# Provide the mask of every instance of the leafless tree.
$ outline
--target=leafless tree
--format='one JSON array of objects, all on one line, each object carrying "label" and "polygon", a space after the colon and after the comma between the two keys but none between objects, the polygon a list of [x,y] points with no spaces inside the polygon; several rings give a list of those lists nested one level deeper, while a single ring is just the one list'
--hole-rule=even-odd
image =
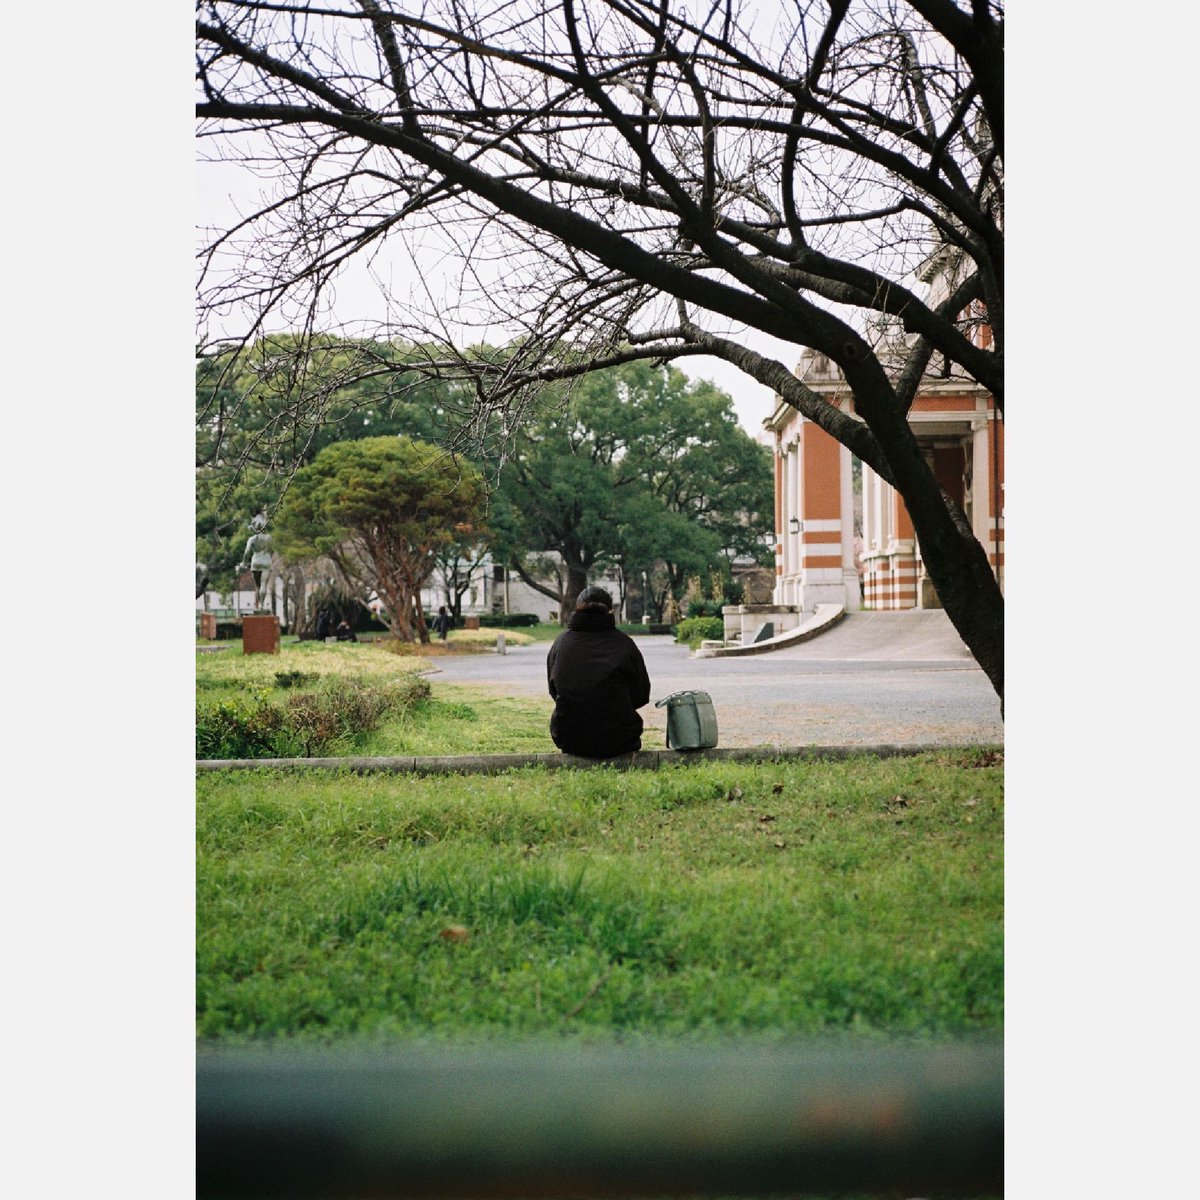
[{"label": "leafless tree", "polygon": [[[199,112],[205,149],[264,177],[262,206],[206,242],[201,259],[202,314],[245,310],[247,337],[274,321],[314,328],[327,316],[328,287],[351,260],[370,260],[383,278],[384,248],[398,239],[417,253],[456,253],[464,266],[453,296],[398,299],[395,329],[443,322],[445,352],[430,366],[473,381],[479,438],[514,428],[523,406],[545,382],[636,357],[719,356],[772,389],[897,487],[912,517],[924,562],[949,617],[1003,696],[1003,601],[983,548],[934,478],[907,419],[915,394],[932,365],[986,388],[1003,411],[1003,11],[997,3],[944,0],[692,0],[329,0],[321,4],[209,0],[197,6]],[[810,391],[787,365],[755,350],[731,330],[746,327],[829,356],[854,394],[853,415]],[[451,330],[473,322],[507,331],[504,353],[453,353]],[[917,275],[936,253],[945,265],[946,294],[933,303]]]}]

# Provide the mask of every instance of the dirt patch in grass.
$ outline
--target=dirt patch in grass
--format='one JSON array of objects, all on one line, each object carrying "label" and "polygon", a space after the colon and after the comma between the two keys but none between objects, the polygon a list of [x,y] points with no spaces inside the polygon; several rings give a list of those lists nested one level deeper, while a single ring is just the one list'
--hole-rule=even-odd
[{"label": "dirt patch in grass", "polygon": [[451,632],[447,640],[434,639],[425,644],[414,642],[408,643],[395,639],[381,640],[378,644],[390,653],[403,657],[431,658],[469,654],[494,653],[496,649],[498,632],[503,632],[508,646],[527,645],[536,640],[528,635],[506,630],[481,629],[477,630],[456,630]]}]

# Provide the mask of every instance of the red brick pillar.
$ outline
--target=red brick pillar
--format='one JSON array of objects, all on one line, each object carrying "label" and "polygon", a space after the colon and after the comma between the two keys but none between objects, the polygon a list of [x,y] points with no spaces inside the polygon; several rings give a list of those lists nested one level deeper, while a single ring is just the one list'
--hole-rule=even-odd
[{"label": "red brick pillar", "polygon": [[893,507],[892,524],[892,550],[888,562],[888,576],[886,597],[881,607],[893,610],[907,610],[917,607],[917,573],[915,532],[911,517],[899,493],[892,490],[891,499]]},{"label": "red brick pillar", "polygon": [[262,653],[278,654],[280,645],[280,631],[278,618],[274,614],[243,617],[243,654]]},{"label": "red brick pillar", "polygon": [[857,580],[852,570],[852,557],[843,548],[843,542],[852,536],[853,510],[843,511],[843,467],[849,472],[849,458],[844,465],[841,445],[818,424],[805,420],[799,424],[798,459],[799,475],[793,515],[797,518],[798,531],[792,536],[799,584],[795,598],[803,611],[812,612],[818,603],[850,603],[847,587],[847,574],[853,579],[857,607]]},{"label": "red brick pillar", "polygon": [[216,614],[211,612],[201,612],[199,619],[199,628],[200,636],[206,639],[213,640],[217,637],[216,622]]}]

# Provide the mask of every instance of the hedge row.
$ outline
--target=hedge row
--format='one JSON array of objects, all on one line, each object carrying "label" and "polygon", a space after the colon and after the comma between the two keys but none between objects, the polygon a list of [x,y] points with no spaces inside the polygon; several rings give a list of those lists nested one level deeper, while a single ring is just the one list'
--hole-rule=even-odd
[{"label": "hedge row", "polygon": [[684,619],[676,624],[675,639],[677,643],[685,643],[695,650],[703,640],[716,640],[724,638],[724,621],[721,617],[699,616]]},{"label": "hedge row", "polygon": [[[330,677],[313,690],[297,692],[277,700],[265,691],[242,697],[198,704],[196,715],[196,758],[241,759],[314,756],[335,742],[373,729],[386,714],[404,710],[429,698],[432,691],[426,678],[409,676],[397,681],[378,683],[355,678]],[[288,690],[305,679],[300,672],[277,675],[277,685]]]},{"label": "hedge row", "polygon": [[510,628],[534,626],[540,623],[540,619],[536,614],[528,613],[482,614],[479,619],[481,627],[496,628]]}]

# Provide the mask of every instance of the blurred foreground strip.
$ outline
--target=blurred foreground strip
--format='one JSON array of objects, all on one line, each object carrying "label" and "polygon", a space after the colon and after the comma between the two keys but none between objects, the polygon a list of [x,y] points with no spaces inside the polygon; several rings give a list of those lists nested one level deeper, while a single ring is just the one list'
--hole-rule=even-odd
[{"label": "blurred foreground strip", "polygon": [[367,1052],[201,1052],[197,1063],[197,1193],[199,1197],[455,1197],[472,1200],[494,1197],[819,1194],[838,1192],[908,1196],[999,1196],[1002,1192],[1003,1132],[1002,1046],[998,1043],[889,1046],[840,1043],[743,1048],[592,1048],[574,1047]]}]

